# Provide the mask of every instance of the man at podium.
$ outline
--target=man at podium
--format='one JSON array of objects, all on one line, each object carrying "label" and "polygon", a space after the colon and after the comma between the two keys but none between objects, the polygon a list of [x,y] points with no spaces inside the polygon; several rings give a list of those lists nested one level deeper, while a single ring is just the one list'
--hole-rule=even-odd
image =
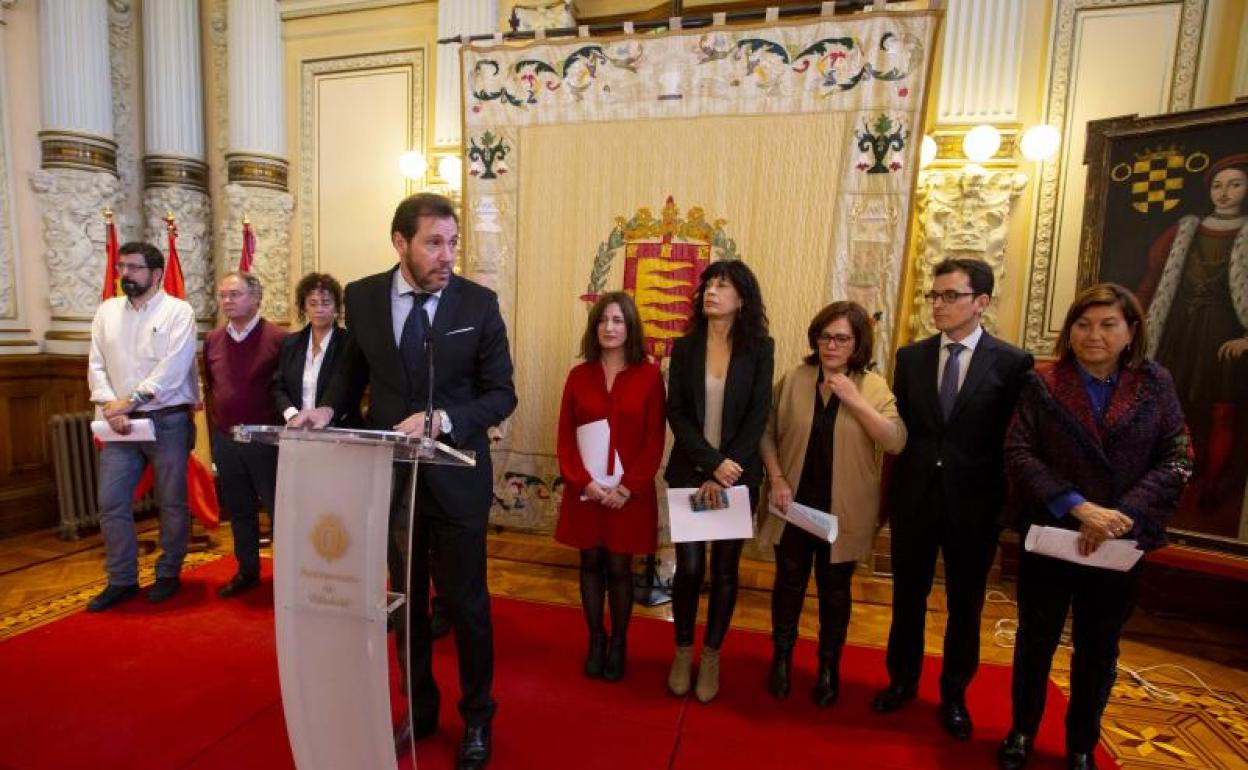
[{"label": "man at podium", "polygon": [[[458,219],[448,198],[422,192],[400,202],[391,223],[392,244],[400,261],[393,269],[352,282],[345,289],[345,310],[350,335],[340,367],[309,422],[310,428],[330,425],[333,415],[357,406],[367,385],[370,393],[366,421],[369,428],[400,431],[415,437],[425,436],[426,420],[431,421],[431,435],[450,445],[477,453],[474,467],[420,466],[414,531],[410,533],[411,625],[407,638],[413,722],[403,727],[400,739],[419,739],[437,732],[440,695],[432,672],[432,637],[427,603],[431,570],[449,614],[457,646],[461,692],[459,710],[466,726],[456,764],[462,770],[485,767],[491,754],[493,649],[489,599],[487,590],[485,536],[492,495],[492,475],[487,428],[504,420],[516,406],[512,363],[504,324],[494,292],[452,273],[458,245]],[[391,532],[405,529],[410,465],[395,464]],[[391,573],[391,582],[403,586],[403,576]]]}]

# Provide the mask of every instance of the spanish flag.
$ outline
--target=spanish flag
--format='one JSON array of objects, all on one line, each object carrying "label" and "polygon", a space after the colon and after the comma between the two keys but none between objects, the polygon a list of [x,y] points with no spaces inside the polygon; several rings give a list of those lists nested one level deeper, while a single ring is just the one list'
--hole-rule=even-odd
[{"label": "spanish flag", "polygon": [[108,208],[103,211],[106,228],[106,257],[105,276],[101,299],[102,301],[121,294],[120,283],[120,277],[117,271],[117,264],[119,260],[119,244],[112,210]]}]

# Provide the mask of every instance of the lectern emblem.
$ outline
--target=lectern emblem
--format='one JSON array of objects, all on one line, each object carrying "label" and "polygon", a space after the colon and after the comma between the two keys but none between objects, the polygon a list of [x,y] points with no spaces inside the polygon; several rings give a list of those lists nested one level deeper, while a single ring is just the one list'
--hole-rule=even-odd
[{"label": "lectern emblem", "polygon": [[332,562],[342,557],[346,552],[350,544],[350,537],[339,516],[331,513],[321,514],[311,533],[310,539],[314,548],[318,554],[328,562]]}]

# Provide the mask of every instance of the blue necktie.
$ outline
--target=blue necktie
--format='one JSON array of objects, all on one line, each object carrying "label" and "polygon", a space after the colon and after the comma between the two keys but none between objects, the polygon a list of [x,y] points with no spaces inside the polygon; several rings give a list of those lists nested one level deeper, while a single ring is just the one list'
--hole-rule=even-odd
[{"label": "blue necktie", "polygon": [[960,352],[966,348],[963,344],[952,342],[946,345],[948,356],[944,369],[939,390],[939,398],[944,418],[947,420],[952,413],[959,389],[960,362],[959,357]]},{"label": "blue necktie", "polygon": [[408,292],[413,296],[412,306],[407,316],[401,333],[399,345],[400,357],[409,382],[409,392],[416,395],[424,384],[420,376],[424,368],[425,355],[424,343],[429,331],[428,317],[423,308],[426,302],[432,295],[425,293]]}]

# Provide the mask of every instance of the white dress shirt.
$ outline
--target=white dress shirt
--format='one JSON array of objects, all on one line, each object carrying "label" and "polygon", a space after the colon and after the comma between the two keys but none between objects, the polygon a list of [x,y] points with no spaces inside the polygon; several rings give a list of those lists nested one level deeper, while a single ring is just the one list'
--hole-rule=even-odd
[{"label": "white dress shirt", "polygon": [[[975,330],[958,342],[966,348],[959,353],[958,390],[959,392],[965,380],[971,359],[983,335],[983,327],[977,325]],[[941,335],[936,388],[939,392],[949,354],[947,346],[955,341],[943,333]]]},{"label": "white dress shirt", "polygon": [[226,330],[228,335],[237,343],[242,343],[258,324],[261,318],[260,312],[257,312],[246,326],[241,331],[236,330],[232,323],[226,323]]},{"label": "white dress shirt", "polygon": [[194,405],[198,400],[198,387],[195,369],[196,329],[193,310],[187,302],[158,291],[142,308],[136,308],[127,297],[114,297],[100,303],[93,320],[88,372],[91,401],[99,405],[111,401],[129,398],[136,391],[152,395],[152,399],[142,406],[142,412],[183,404]]},{"label": "white dress shirt", "polygon": [[[414,292],[427,293],[413,287],[404,279],[401,270],[395,270],[391,293],[392,320],[396,349],[400,343],[403,327],[414,302]],[[426,314],[431,328],[435,318],[442,290],[430,294],[424,305],[424,310]]]},{"label": "white dress shirt", "polygon": [[[319,351],[314,353],[313,332],[309,329],[309,339],[306,353],[301,386],[301,400],[302,408],[309,409],[316,407],[316,392],[319,375],[328,348],[334,332],[335,327],[331,326],[322,341]],[[284,411],[283,417],[287,422],[301,410],[291,406]]]}]

